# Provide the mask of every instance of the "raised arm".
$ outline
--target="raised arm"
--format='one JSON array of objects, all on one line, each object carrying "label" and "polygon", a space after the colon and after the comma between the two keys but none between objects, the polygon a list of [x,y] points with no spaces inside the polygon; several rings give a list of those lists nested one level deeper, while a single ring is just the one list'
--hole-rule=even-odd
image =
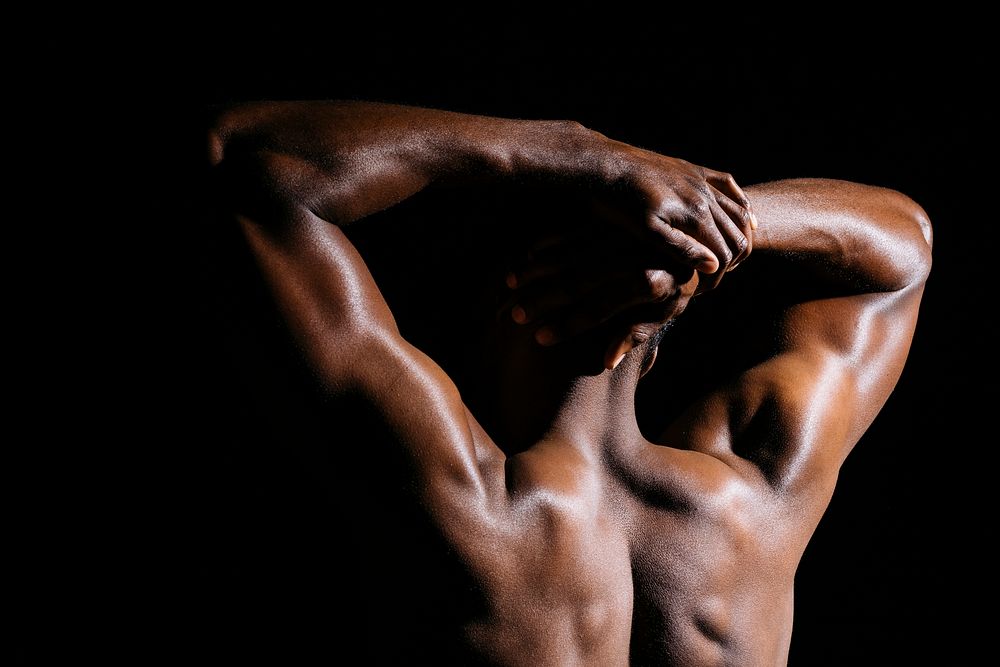
[{"label": "raised arm", "polygon": [[[830,490],[843,460],[882,407],[899,378],[914,331],[921,295],[930,268],[931,228],[924,211],[907,197],[889,190],[830,180],[795,180],[756,186],[747,190],[760,223],[753,262],[767,264],[777,275],[778,298],[777,329],[748,330],[745,322],[734,323],[745,337],[767,337],[770,350],[767,359],[742,373],[687,412],[668,431],[667,440],[687,439],[691,447],[722,458],[738,469],[757,468],[776,488],[803,489],[819,483]],[[752,293],[756,285],[743,285],[745,293]],[[735,273],[730,283],[741,280]]]},{"label": "raised arm", "polygon": [[932,237],[931,225],[925,213],[911,200],[896,191],[846,182],[820,179],[800,179],[753,186],[748,192],[760,217],[767,222],[757,232],[757,247],[761,259],[771,255],[783,255],[794,265],[811,273],[816,280],[842,292],[858,294],[896,292],[914,287],[921,287],[929,272]]},{"label": "raised arm", "polygon": [[395,204],[432,185],[459,185],[471,182],[503,181],[563,188],[603,198],[619,213],[613,219],[667,257],[708,274],[721,274],[748,255],[751,223],[747,198],[729,175],[610,140],[573,122],[512,120],[409,107],[361,102],[288,102],[249,104],[220,112],[209,134],[208,156],[225,187],[234,193],[239,206],[259,210],[273,204],[274,200],[297,202],[331,224],[347,224]]},{"label": "raised arm", "polygon": [[719,276],[749,251],[750,220],[744,195],[728,176],[615,142],[572,123],[515,121],[380,104],[333,102],[329,103],[260,103],[220,112],[209,134],[208,154],[218,199],[238,222],[294,338],[324,388],[332,395],[357,397],[379,413],[380,419],[413,467],[424,501],[452,525],[462,517],[474,519],[491,495],[503,493],[502,456],[465,407],[455,385],[435,362],[405,340],[365,263],[339,227],[397,203],[427,187],[495,179],[583,189],[603,197],[620,213],[614,220],[676,262]]}]

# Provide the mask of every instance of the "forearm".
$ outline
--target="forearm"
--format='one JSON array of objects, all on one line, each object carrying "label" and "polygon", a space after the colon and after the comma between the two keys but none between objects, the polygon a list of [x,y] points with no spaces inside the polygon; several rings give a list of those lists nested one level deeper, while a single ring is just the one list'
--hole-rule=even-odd
[{"label": "forearm", "polygon": [[760,223],[755,238],[755,256],[778,254],[824,280],[857,291],[895,291],[925,280],[930,264],[931,229],[925,213],[910,199],[894,191],[840,181],[813,179],[772,182],[745,189]]},{"label": "forearm", "polygon": [[266,187],[285,199],[293,199],[331,222],[347,223],[393,205],[432,184],[509,179],[555,181],[575,178],[582,173],[601,174],[606,157],[596,148],[603,138],[571,122],[509,120],[425,109],[361,102],[285,102],[252,104],[232,108],[220,114],[211,130],[209,152],[213,166],[254,163],[255,179],[239,178],[241,184],[264,178]]}]

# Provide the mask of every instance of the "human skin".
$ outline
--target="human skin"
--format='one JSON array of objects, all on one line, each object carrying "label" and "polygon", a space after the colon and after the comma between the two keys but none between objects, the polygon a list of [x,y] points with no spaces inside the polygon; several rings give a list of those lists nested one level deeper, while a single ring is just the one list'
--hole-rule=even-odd
[{"label": "human skin", "polygon": [[[618,664],[785,665],[792,628],[794,573],[804,549],[831,497],[840,465],[879,411],[898,379],[908,350],[930,261],[930,225],[919,205],[890,190],[828,180],[787,181],[740,189],[729,176],[621,144],[572,123],[513,121],[365,103],[264,103],[222,112],[210,132],[209,153],[220,195],[246,239],[295,343],[303,350],[317,382],[333,400],[359,400],[376,408],[381,420],[371,441],[389,444],[408,459],[417,502],[449,548],[447,558],[474,582],[475,612],[453,622],[452,639],[469,661],[509,665]],[[505,359],[493,421],[504,425],[487,434],[443,369],[404,339],[369,270],[341,228],[432,186],[491,180],[525,182],[593,197],[599,212],[595,234],[618,242],[618,252],[600,262],[542,248],[574,247],[571,233],[548,238],[506,277],[511,298],[495,334]],[[737,323],[733,338],[769,338],[768,354],[749,368],[733,368],[727,379],[695,401],[656,438],[643,437],[635,415],[635,390],[648,365],[651,333],[682,312],[691,296],[741,279],[729,271],[744,262],[779,265],[795,279],[795,297],[774,314],[765,332]]]}]

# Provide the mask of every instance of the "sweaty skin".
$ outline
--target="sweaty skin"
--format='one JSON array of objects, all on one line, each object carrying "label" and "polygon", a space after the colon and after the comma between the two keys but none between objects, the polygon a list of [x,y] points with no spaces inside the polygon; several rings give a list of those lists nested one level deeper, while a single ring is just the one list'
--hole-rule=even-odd
[{"label": "sweaty skin", "polygon": [[[359,400],[376,408],[382,432],[372,440],[389,443],[409,461],[417,503],[449,548],[447,558],[473,582],[477,604],[447,630],[463,661],[508,665],[785,665],[793,620],[793,582],[797,564],[831,497],[840,466],[889,396],[905,362],[930,264],[931,226],[919,206],[894,191],[829,180],[787,181],[740,189],[729,176],[609,140],[574,123],[514,121],[366,103],[267,103],[234,108],[219,115],[210,135],[209,153],[222,198],[243,233],[292,335],[326,393],[335,400]],[[368,268],[341,228],[432,186],[490,180],[524,182],[587,192],[600,200],[602,234],[629,249],[581,271],[571,260],[536,252],[506,278],[512,298],[495,334],[504,358],[492,423],[503,424],[487,434],[439,364],[404,340]],[[751,255],[750,263],[771,264],[788,273],[789,297],[760,332],[750,322],[733,325],[741,337],[767,339],[767,354],[748,368],[735,368],[651,440],[643,436],[636,420],[635,391],[658,343],[652,333],[680,314],[693,294],[739,282],[742,272],[726,273]]]}]

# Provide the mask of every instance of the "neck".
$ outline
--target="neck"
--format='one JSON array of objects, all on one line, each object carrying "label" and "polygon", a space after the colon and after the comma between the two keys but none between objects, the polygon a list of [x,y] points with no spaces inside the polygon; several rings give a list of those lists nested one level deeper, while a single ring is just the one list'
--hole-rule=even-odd
[{"label": "neck", "polygon": [[[595,450],[638,439],[639,431],[635,416],[635,389],[641,373],[641,350],[634,350],[613,370],[605,370],[600,364],[599,353],[586,349],[586,344],[565,343],[548,348],[538,345],[527,331],[516,330],[494,342],[495,366],[488,382],[492,390],[490,431],[495,434],[497,444],[509,454],[520,452],[543,440],[560,440],[581,448]],[[581,358],[594,357],[590,363],[582,363]]]}]

